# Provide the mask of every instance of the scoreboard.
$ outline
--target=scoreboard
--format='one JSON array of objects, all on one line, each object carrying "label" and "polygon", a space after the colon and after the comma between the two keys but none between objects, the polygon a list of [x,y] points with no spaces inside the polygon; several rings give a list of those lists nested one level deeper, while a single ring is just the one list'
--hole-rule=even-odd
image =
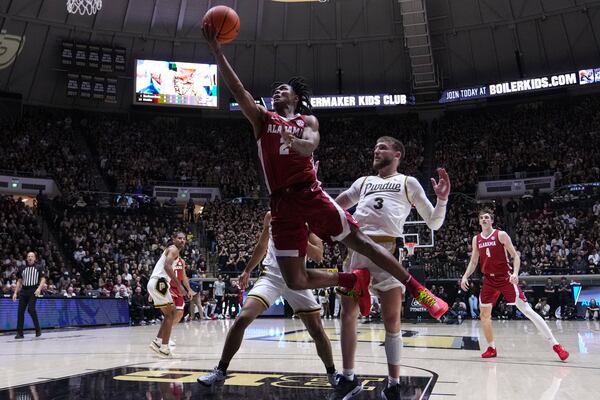
[{"label": "scoreboard", "polygon": [[61,51],[61,64],[67,68],[67,75],[66,86],[67,96],[74,97],[99,100],[108,103],[117,103],[117,80],[116,73],[125,72],[126,60],[126,49],[121,47],[111,47],[85,43],[78,43],[71,41],[63,41]]}]

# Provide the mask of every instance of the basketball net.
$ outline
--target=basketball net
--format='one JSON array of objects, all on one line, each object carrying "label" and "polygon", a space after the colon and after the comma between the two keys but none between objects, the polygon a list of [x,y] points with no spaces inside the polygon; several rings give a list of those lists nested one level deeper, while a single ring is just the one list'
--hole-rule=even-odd
[{"label": "basketball net", "polygon": [[409,257],[414,256],[415,246],[416,248],[417,243],[412,242],[408,242],[404,244],[407,250],[407,254]]},{"label": "basketball net", "polygon": [[91,15],[96,14],[102,7],[102,0],[67,0],[66,4],[67,10],[70,14]]}]

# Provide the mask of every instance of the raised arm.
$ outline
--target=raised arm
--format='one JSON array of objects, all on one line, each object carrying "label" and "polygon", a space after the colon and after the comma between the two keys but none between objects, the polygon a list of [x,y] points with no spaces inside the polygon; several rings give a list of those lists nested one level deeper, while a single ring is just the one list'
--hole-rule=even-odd
[{"label": "raised arm", "polygon": [[470,259],[466,270],[461,280],[460,286],[463,290],[467,291],[470,285],[468,279],[474,272],[477,266],[479,257],[479,252],[477,246],[476,235],[472,240],[472,251]]},{"label": "raised arm", "polygon": [[267,111],[264,107],[256,104],[253,97],[245,88],[237,75],[229,63],[222,51],[221,46],[216,39],[217,34],[213,26],[206,22],[201,29],[210,49],[214,56],[220,72],[227,86],[238,103],[243,114],[253,125],[255,137],[261,131],[264,118]]},{"label": "raised arm", "polygon": [[[419,214],[426,223],[429,228],[433,230],[438,230],[442,225],[444,221],[446,212],[446,207],[450,188],[449,179],[444,169],[437,169],[440,176],[440,183],[434,183],[434,190],[438,196],[435,208],[427,198],[424,190],[416,178],[409,176],[406,183],[407,187],[408,199],[416,208]],[[442,183],[445,186],[441,187]],[[432,179],[433,183],[436,181]]]}]

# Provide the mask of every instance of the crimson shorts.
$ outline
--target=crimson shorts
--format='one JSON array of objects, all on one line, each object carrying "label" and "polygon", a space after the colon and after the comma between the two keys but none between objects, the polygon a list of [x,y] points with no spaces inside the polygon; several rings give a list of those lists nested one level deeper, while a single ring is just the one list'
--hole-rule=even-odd
[{"label": "crimson shorts", "polygon": [[344,210],[316,183],[311,186],[296,190],[289,189],[271,194],[272,234],[275,247],[275,255],[282,257],[305,257],[309,230],[326,242],[340,241],[350,233],[351,226],[358,227],[358,223],[348,212]]},{"label": "crimson shorts", "polygon": [[524,294],[519,286],[510,283],[508,275],[500,277],[486,275],[483,280],[480,295],[480,306],[485,307],[493,307],[496,303],[501,293],[508,304],[512,305],[516,304],[517,297],[526,302],[527,300]]},{"label": "crimson shorts", "polygon": [[170,289],[170,293],[173,299],[173,305],[174,303],[176,309],[181,310],[183,310],[185,305],[185,300],[184,296],[180,294],[178,288],[175,286],[171,286]]}]

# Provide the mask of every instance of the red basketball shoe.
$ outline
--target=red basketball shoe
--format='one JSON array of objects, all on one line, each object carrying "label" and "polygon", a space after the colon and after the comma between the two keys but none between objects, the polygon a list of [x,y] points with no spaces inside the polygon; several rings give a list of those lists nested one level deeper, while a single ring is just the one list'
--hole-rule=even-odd
[{"label": "red basketball shoe", "polygon": [[370,279],[370,272],[366,269],[354,269],[352,272],[356,277],[355,285],[351,288],[343,288],[342,290],[338,290],[339,293],[353,297],[358,301],[360,312],[362,316],[366,317],[370,314],[371,306],[371,296],[369,291]]},{"label": "red basketball shoe", "polygon": [[570,354],[559,344],[557,344],[553,346],[553,350],[556,352],[559,357],[561,361],[566,361]]},{"label": "red basketball shoe", "polygon": [[414,298],[423,306],[428,309],[428,311],[433,318],[438,319],[444,315],[448,310],[448,304],[444,301],[432,294],[428,289],[421,285],[416,291],[417,294],[413,293]]},{"label": "red basketball shoe", "polygon": [[495,348],[492,348],[491,346],[489,347],[488,347],[486,351],[483,353],[481,355],[482,358],[493,358],[497,356],[497,353]]}]

